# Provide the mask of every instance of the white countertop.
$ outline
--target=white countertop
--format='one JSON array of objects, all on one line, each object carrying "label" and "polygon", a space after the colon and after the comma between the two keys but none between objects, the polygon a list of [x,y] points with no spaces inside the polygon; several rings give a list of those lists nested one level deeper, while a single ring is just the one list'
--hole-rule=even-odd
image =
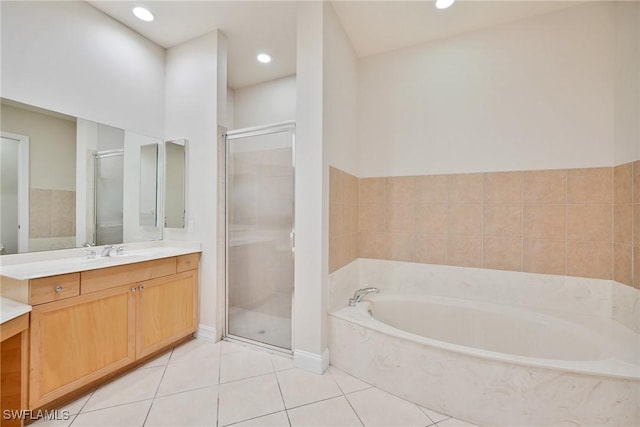
[{"label": "white countertop", "polygon": [[201,252],[200,244],[168,246],[167,243],[153,246],[137,247],[128,244],[122,255],[114,255],[107,257],[99,257],[102,247],[90,248],[96,251],[98,256],[89,260],[84,253],[84,249],[74,249],[72,253],[66,252],[64,257],[49,259],[39,259],[35,260],[25,257],[25,262],[14,263],[0,266],[0,275],[17,280],[25,280],[62,274],[91,270],[164,258]]},{"label": "white countertop", "polygon": [[8,321],[30,312],[32,308],[31,306],[26,304],[20,303],[11,299],[0,296],[0,325]]}]

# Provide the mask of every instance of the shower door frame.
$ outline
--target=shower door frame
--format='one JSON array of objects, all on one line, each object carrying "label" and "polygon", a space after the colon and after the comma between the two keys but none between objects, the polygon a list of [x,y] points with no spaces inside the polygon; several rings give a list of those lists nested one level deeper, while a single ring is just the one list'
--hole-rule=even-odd
[{"label": "shower door frame", "polygon": [[[265,348],[273,351],[293,355],[295,322],[294,323],[295,303],[295,206],[296,201],[295,194],[295,178],[296,174],[295,163],[295,139],[296,121],[282,121],[277,123],[227,131],[224,135],[225,161],[225,247],[224,255],[225,259],[225,274],[224,287],[225,294],[223,339],[227,339]],[[230,140],[278,133],[287,131],[291,133],[291,157],[293,196],[291,233],[290,231],[292,268],[291,287],[291,348],[289,349],[235,335],[229,333],[229,225],[229,217],[228,212],[230,179],[229,181]]]}]

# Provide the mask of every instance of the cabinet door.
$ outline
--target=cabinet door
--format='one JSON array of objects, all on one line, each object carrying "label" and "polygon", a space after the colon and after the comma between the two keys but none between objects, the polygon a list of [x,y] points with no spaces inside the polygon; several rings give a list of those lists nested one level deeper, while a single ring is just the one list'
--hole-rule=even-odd
[{"label": "cabinet door", "polygon": [[36,408],[124,366],[135,360],[135,293],[132,286],[121,286],[103,291],[71,298],[34,307],[31,314],[32,321],[30,343],[29,408]]},{"label": "cabinet door", "polygon": [[164,277],[140,283],[137,298],[137,315],[136,356],[140,358],[170,344],[174,341],[191,334],[196,331],[198,318],[197,291],[197,270]]}]

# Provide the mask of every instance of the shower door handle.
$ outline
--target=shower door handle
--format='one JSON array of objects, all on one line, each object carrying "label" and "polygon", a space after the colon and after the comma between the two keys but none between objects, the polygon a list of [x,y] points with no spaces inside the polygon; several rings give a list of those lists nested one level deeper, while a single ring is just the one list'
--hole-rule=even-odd
[{"label": "shower door handle", "polygon": [[291,251],[294,252],[295,252],[295,231],[293,228],[290,233]]}]

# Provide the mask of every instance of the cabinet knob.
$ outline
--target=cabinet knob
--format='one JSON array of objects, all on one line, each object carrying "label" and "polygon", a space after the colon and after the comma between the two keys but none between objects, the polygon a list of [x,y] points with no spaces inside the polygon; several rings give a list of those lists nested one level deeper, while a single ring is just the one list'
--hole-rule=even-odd
[{"label": "cabinet knob", "polygon": [[61,292],[63,290],[63,286],[61,285],[57,285],[55,288],[55,292]]},{"label": "cabinet knob", "polygon": [[143,290],[144,288],[143,284],[142,286],[141,284],[139,287],[140,290]]},{"label": "cabinet knob", "polygon": [[132,292],[136,292],[137,287],[136,289],[136,287],[132,287],[131,290]]}]

